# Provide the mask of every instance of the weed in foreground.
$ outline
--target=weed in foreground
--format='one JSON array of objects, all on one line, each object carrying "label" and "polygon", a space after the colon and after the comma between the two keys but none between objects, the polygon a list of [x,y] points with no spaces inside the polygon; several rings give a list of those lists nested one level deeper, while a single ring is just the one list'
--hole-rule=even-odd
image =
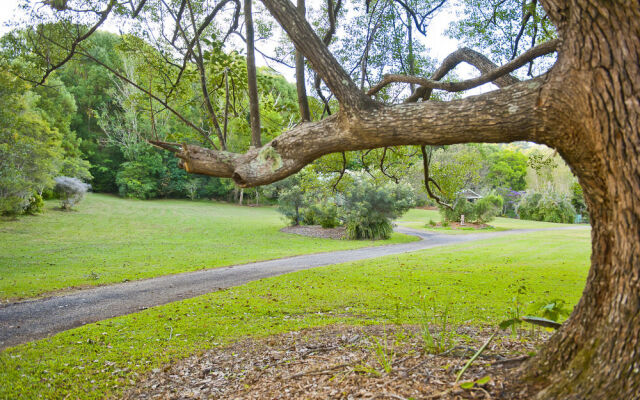
[{"label": "weed in foreground", "polygon": [[458,338],[456,327],[450,314],[450,306],[448,303],[442,308],[438,307],[435,300],[430,298],[431,304],[429,305],[423,296],[419,305],[420,317],[420,329],[423,340],[425,353],[440,354],[450,350],[457,345]]}]

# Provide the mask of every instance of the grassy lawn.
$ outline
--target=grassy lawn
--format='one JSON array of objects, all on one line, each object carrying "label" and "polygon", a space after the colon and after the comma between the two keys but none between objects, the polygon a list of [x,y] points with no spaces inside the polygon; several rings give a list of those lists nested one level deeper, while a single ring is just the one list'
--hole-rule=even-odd
[{"label": "grassy lawn", "polygon": [[104,321],[61,333],[51,338],[13,348],[0,353],[0,398],[100,398],[117,395],[124,387],[132,385],[140,375],[178,359],[249,335],[260,336],[308,327],[331,324],[415,323],[421,321],[419,307],[424,300],[442,309],[448,305],[450,314],[457,322],[475,325],[493,325],[505,318],[507,310],[518,301],[524,305],[544,299],[560,298],[572,305],[579,299],[586,279],[590,250],[590,232],[586,231],[539,232],[457,245],[407,254],[313,269],[258,281],[238,287]]},{"label": "grassy lawn", "polygon": [[309,253],[349,249],[418,240],[414,237],[396,234],[388,241],[353,241],[310,238],[278,232],[286,224],[274,208],[243,207],[227,204],[178,200],[145,201],[127,200],[105,195],[90,194],[77,207],[77,211],[65,212],[56,210],[57,202],[48,202],[45,215],[21,218],[15,221],[0,220],[0,301],[33,297],[61,289],[98,285],[170,274]]},{"label": "grassy lawn", "polygon": [[415,229],[421,229],[434,232],[448,234],[460,234],[490,232],[518,229],[535,229],[574,226],[588,226],[586,225],[564,224],[524,220],[509,218],[496,218],[488,224],[491,228],[479,229],[453,229],[449,227],[430,227],[429,221],[441,222],[442,218],[439,212],[436,210],[412,209],[399,219],[396,222],[400,225]]}]

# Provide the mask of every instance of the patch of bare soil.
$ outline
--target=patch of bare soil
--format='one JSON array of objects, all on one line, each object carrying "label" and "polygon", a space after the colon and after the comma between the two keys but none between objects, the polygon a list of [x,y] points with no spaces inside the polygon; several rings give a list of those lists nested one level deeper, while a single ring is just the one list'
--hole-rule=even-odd
[{"label": "patch of bare soil", "polygon": [[277,335],[261,339],[247,339],[224,348],[213,349],[201,355],[191,357],[150,374],[124,395],[125,399],[397,399],[516,399],[523,397],[505,392],[505,385],[513,368],[520,365],[544,339],[544,334],[535,340],[499,335],[465,373],[462,381],[472,381],[489,376],[488,382],[465,389],[455,384],[456,374],[493,331],[464,327],[458,330],[459,339],[456,346],[438,355],[425,352],[425,342],[416,326],[377,326],[365,327],[330,326]]},{"label": "patch of bare soil", "polygon": [[297,226],[291,226],[280,229],[283,233],[291,233],[311,237],[321,238],[342,239],[344,238],[346,229],[344,227],[328,228],[324,228],[318,225],[301,225]]},{"label": "patch of bare soil", "polygon": [[420,209],[427,210],[437,211],[438,209],[438,207],[436,206],[423,206],[419,207],[416,208]]}]

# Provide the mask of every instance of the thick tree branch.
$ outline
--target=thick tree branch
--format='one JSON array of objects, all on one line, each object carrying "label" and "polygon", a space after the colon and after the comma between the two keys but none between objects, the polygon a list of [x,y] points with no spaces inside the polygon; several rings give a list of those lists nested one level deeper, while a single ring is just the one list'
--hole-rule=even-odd
[{"label": "thick tree branch", "polygon": [[336,114],[321,121],[301,124],[268,143],[260,149],[253,149],[243,155],[206,149],[188,145],[176,154],[182,161],[182,166],[189,172],[233,178],[239,186],[244,187],[263,185],[282,179],[296,172],[309,163],[325,154],[400,145],[441,145],[472,142],[509,142],[523,140],[536,141],[539,134],[545,131],[542,120],[536,112],[538,91],[543,81],[541,77],[493,92],[450,102],[426,102],[377,107],[369,110],[363,110],[356,115]]},{"label": "thick tree branch", "polygon": [[314,70],[322,79],[339,101],[342,107],[356,109],[365,109],[377,104],[358,89],[350,77],[330,52],[327,47],[317,35],[309,24],[299,13],[294,5],[288,0],[262,0],[262,2],[287,33],[297,49],[307,58]]},{"label": "thick tree branch", "polygon": [[[383,80],[367,92],[368,95],[373,95],[390,83],[398,82],[419,84],[425,89],[436,89],[454,92],[471,89],[486,83],[495,81],[500,86],[505,86],[517,82],[517,79],[512,77],[504,79],[503,78],[513,71],[519,68],[537,57],[556,51],[559,41],[553,40],[544,43],[529,50],[510,62],[499,67],[490,69],[489,71],[479,77],[460,82],[444,82],[438,81],[443,75],[440,70],[447,69],[442,67],[435,73],[433,79],[429,79],[413,76],[398,75],[390,74],[384,76]],[[466,62],[470,55],[477,59],[480,59],[479,54],[470,49],[464,48],[448,57],[443,64],[448,68],[447,72],[454,67],[449,68],[456,61],[454,66],[461,62],[464,56]],[[482,64],[477,62],[481,70],[486,68],[486,63],[490,63],[491,66],[496,66],[487,59]]]}]

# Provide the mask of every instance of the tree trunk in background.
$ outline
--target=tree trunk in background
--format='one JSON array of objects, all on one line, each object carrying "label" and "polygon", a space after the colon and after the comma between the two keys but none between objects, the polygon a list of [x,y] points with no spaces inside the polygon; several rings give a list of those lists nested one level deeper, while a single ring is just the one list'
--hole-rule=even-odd
[{"label": "tree trunk in background", "polygon": [[[311,119],[309,106],[306,92],[305,75],[304,55],[300,51],[296,50],[295,61],[297,94],[301,119],[303,121],[310,121]],[[306,18],[305,0],[297,0],[297,8],[303,18]]]},{"label": "tree trunk in background", "polygon": [[592,222],[592,263],[584,293],[570,318],[535,358],[521,372],[534,385],[528,389],[539,399],[640,399],[640,89],[640,8],[637,2],[591,1],[547,1],[545,7],[558,27],[564,41],[560,57],[540,95],[540,107],[553,107],[550,122],[562,128],[564,134],[549,139],[547,143],[557,148],[579,178],[588,204]]},{"label": "tree trunk in background", "polygon": [[[412,23],[411,14],[407,10],[407,23],[408,45],[408,62],[409,66],[408,71],[408,75],[414,76],[415,72],[415,62],[413,50],[413,40]],[[415,88],[415,84],[411,83],[410,86],[410,92],[414,94]]]},{"label": "tree trunk in background", "polygon": [[254,37],[254,31],[252,15],[252,0],[244,0],[244,8],[246,32],[247,56],[248,90],[249,94],[250,112],[251,138],[251,147],[262,147],[261,138],[259,99],[258,97],[255,58]]}]

